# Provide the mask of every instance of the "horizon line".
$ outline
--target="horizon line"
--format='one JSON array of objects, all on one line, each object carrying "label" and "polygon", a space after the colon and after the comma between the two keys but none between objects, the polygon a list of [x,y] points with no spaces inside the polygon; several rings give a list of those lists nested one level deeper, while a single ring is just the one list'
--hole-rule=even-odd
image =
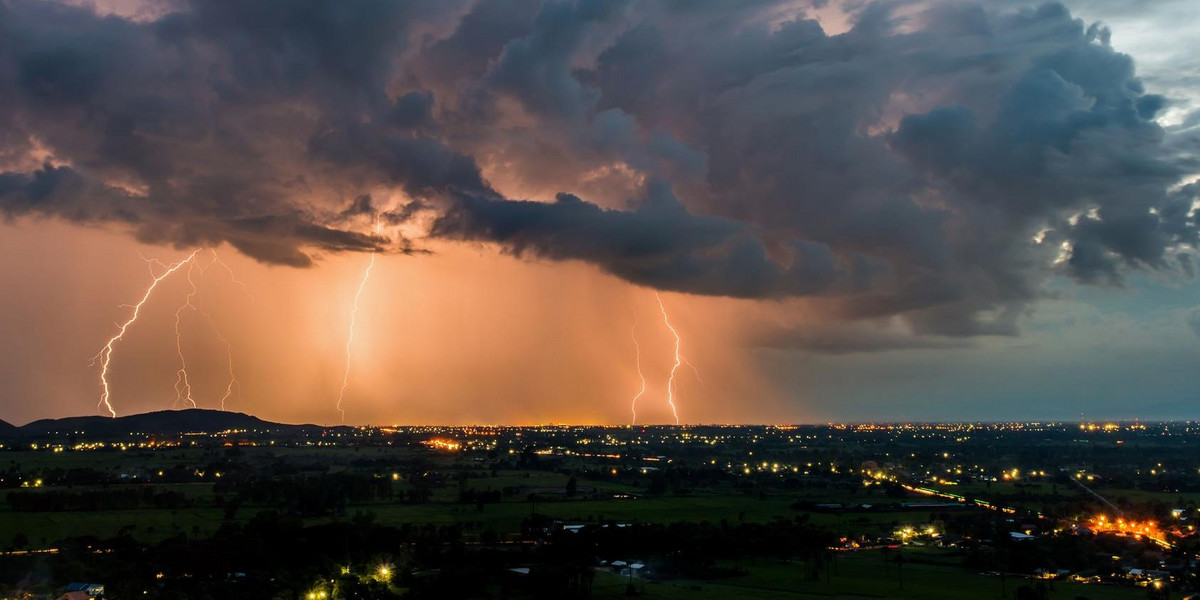
[{"label": "horizon line", "polygon": [[94,418],[113,420],[164,413],[201,412],[248,416],[269,424],[296,427],[317,427],[326,429],[347,428],[405,428],[428,427],[457,428],[480,427],[505,428],[568,427],[634,428],[641,427],[668,428],[707,427],[828,427],[970,425],[990,426],[1016,424],[1024,425],[1111,424],[1121,425],[1130,424],[1156,425],[1167,424],[1191,424],[1197,420],[1180,418],[1157,418],[1145,419],[1138,417],[1126,418],[1042,419],[1017,420],[1009,419],[940,420],[861,420],[806,422],[781,422],[777,423],[757,422],[642,423],[638,424],[545,422],[539,423],[473,423],[457,424],[435,423],[416,424],[385,423],[339,424],[295,423],[272,421],[251,413],[213,408],[172,408],[120,415],[114,417],[100,414],[74,415],[34,419],[22,425],[10,424],[19,429],[41,421],[56,421],[65,419]]}]

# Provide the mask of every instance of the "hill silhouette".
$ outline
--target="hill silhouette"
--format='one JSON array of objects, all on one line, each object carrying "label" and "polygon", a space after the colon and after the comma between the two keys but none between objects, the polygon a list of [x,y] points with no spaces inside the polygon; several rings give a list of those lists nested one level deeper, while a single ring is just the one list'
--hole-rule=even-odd
[{"label": "hill silhouette", "polygon": [[8,436],[17,435],[23,436],[60,435],[78,432],[96,436],[111,436],[131,433],[150,434],[175,434],[187,432],[202,432],[209,433],[230,430],[269,430],[280,431],[310,429],[323,429],[316,425],[295,425],[270,422],[248,414],[206,409],[186,409],[182,410],[165,410],[119,417],[85,416],[37,420],[20,427],[0,426],[0,435]]}]

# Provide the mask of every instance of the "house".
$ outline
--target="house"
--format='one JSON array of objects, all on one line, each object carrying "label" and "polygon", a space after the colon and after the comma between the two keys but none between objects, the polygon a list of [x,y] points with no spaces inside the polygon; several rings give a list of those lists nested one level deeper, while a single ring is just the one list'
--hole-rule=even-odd
[{"label": "house", "polygon": [[71,583],[63,588],[64,596],[73,592],[79,592],[85,594],[87,598],[104,597],[105,589],[103,584],[93,583]]},{"label": "house", "polygon": [[643,576],[645,567],[644,563],[632,562],[627,567],[620,570],[619,574],[625,576]]}]

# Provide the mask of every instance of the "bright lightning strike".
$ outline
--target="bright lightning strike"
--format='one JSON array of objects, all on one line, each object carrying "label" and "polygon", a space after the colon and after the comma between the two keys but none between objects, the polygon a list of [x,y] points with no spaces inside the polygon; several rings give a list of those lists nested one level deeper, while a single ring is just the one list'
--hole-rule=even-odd
[{"label": "bright lightning strike", "polygon": [[197,249],[181,261],[166,266],[165,270],[159,275],[155,276],[141,298],[133,307],[132,313],[128,320],[120,325],[117,333],[109,339],[103,348],[96,356],[94,360],[98,360],[101,366],[100,377],[102,392],[97,408],[105,408],[112,417],[116,417],[117,413],[110,402],[110,386],[108,378],[112,354],[116,343],[121,340],[130,326],[138,319],[141,309],[150,298],[159,283],[184,266],[191,264],[201,249]]},{"label": "bright lightning strike", "polygon": [[636,315],[631,330],[631,336],[635,346],[636,356],[636,365],[638,374],[641,381],[641,387],[637,394],[633,397],[631,405],[632,417],[631,425],[636,425],[637,417],[637,403],[639,399],[643,397],[647,389],[647,383],[640,364],[640,345],[637,340],[636,333],[637,320]]},{"label": "bright lightning strike", "polygon": [[656,297],[659,304],[665,326],[670,330],[675,340],[674,363],[671,369],[667,387],[667,400],[673,414],[676,426],[680,423],[676,405],[674,400],[675,388],[675,380],[676,374],[679,368],[685,361],[682,356],[681,351],[681,339],[677,331],[671,324],[664,304],[660,296],[656,291]]},{"label": "bright lightning strike", "polygon": [[352,348],[359,302],[370,276],[376,257],[375,252],[372,252],[367,266],[364,272],[354,299],[353,305],[350,314],[349,330],[345,347],[345,365],[343,379],[337,401],[337,409],[341,415],[341,422],[345,424],[345,411],[343,407],[343,403],[345,392],[348,386],[352,362]]}]

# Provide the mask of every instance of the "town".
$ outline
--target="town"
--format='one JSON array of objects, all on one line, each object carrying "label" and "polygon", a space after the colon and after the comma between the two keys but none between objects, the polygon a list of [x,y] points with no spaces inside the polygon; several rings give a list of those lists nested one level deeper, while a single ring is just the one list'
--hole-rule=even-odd
[{"label": "town", "polygon": [[[0,596],[10,598],[254,597],[263,598],[516,598],[571,597],[722,598],[752,591],[755,597],[800,598],[863,594],[887,598],[1184,598],[1196,588],[1200,491],[1200,423],[1140,423],[860,424],[732,426],[328,427],[275,425],[240,415],[202,411],[166,411],[175,421],[116,432],[122,418],[97,429],[84,423],[44,422],[9,432],[0,451],[0,480],[5,500],[0,517]],[[205,430],[186,430],[189,422],[207,423]]]}]

